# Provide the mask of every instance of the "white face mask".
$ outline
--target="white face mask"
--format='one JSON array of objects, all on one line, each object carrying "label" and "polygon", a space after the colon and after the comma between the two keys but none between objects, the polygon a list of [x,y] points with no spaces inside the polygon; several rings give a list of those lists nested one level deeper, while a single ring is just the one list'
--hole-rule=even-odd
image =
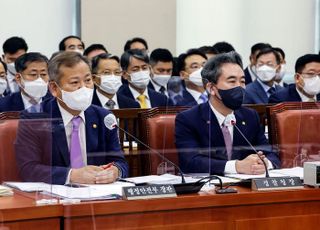
[{"label": "white face mask", "polygon": [[12,75],[15,75],[16,73],[15,65],[13,62],[8,64],[7,65],[8,72]]},{"label": "white face mask", "polygon": [[154,74],[153,77],[153,81],[157,84],[166,88],[169,80],[171,77],[171,75],[162,75]]},{"label": "white face mask", "polygon": [[201,77],[201,72],[203,68],[200,68],[189,75],[189,80],[193,83],[198,86],[203,86],[202,75]]},{"label": "white face mask", "polygon": [[74,49],[73,51],[78,53],[82,55],[83,55],[83,52],[85,51],[78,49]]},{"label": "white face mask", "polygon": [[61,89],[62,95],[62,101],[70,108],[77,111],[84,111],[91,105],[92,101],[93,93],[93,89],[85,87],[84,87],[72,92],[68,92]]},{"label": "white face mask", "polygon": [[5,91],[7,88],[7,81],[5,79],[1,78],[0,79],[0,95],[2,95]]},{"label": "white face mask", "polygon": [[131,81],[128,81],[131,83],[136,87],[140,89],[145,89],[149,83],[150,79],[150,75],[149,71],[141,71],[133,73],[130,74],[131,77]]},{"label": "white face mask", "polygon": [[264,66],[256,67],[256,73],[259,79],[263,82],[268,82],[270,81],[275,77],[276,73],[276,69],[273,68],[266,65],[262,65]]},{"label": "white face mask", "polygon": [[115,94],[121,86],[122,85],[121,78],[120,76],[110,75],[104,75],[100,77],[100,89],[109,94]]},{"label": "white face mask", "polygon": [[286,73],[286,65],[285,64],[281,64],[281,67],[280,72],[276,73],[275,81],[276,80],[282,80]]},{"label": "white face mask", "polygon": [[310,95],[316,95],[320,93],[320,77],[318,74],[318,76],[310,78],[303,78],[304,80],[304,88],[303,86],[304,91]]},{"label": "white face mask", "polygon": [[43,97],[47,94],[48,88],[48,83],[44,81],[41,77],[39,77],[35,80],[31,81],[24,80],[22,76],[21,74],[21,85],[24,90],[26,94],[35,99],[39,99]]}]

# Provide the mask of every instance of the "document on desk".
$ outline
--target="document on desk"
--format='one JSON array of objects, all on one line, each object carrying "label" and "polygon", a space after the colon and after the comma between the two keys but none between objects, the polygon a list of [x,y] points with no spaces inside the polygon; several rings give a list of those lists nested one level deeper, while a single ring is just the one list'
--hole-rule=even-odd
[{"label": "document on desk", "polygon": [[121,182],[117,182],[109,184],[104,184],[84,185],[82,184],[73,186],[59,185],[53,185],[44,183],[22,182],[5,182],[4,184],[10,187],[18,189],[22,191],[29,192],[39,192],[56,197],[62,198],[73,199],[87,200],[108,199],[119,199],[122,195],[122,187],[128,186],[132,186],[132,183]]}]

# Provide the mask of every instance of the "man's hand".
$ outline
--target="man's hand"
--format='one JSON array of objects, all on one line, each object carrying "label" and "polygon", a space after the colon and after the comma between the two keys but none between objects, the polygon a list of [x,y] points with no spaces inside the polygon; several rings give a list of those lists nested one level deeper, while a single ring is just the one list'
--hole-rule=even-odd
[{"label": "man's hand", "polygon": [[72,169],[70,176],[70,182],[73,183],[93,184],[95,184],[96,180],[96,175],[103,170],[101,167],[95,166],[89,165],[91,166],[87,166],[77,169]]},{"label": "man's hand", "polygon": [[[97,184],[106,183],[111,183],[115,181],[119,176],[119,171],[117,167],[113,165],[113,166],[107,168],[102,171],[98,172],[96,175],[95,180]],[[103,169],[103,166],[102,167]]]},{"label": "man's hand", "polygon": [[[262,161],[257,155],[258,154],[252,154],[248,156],[245,159],[236,161],[236,170],[238,173],[247,174],[252,174],[256,175],[257,174],[261,174],[265,173],[265,168]],[[267,159],[260,150],[258,153],[261,157],[266,163],[266,164],[268,167],[268,163]]]}]

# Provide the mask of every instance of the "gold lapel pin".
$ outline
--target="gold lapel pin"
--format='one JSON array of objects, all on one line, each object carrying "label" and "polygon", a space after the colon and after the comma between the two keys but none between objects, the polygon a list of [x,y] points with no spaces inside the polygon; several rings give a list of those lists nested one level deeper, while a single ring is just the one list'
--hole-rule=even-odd
[{"label": "gold lapel pin", "polygon": [[94,124],[92,126],[94,129],[98,127],[96,126],[98,125]]}]

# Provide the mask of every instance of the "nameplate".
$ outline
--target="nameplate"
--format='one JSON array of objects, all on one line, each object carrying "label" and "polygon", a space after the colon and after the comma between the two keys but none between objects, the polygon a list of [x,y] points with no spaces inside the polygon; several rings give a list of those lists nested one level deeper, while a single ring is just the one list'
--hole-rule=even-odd
[{"label": "nameplate", "polygon": [[123,187],[122,192],[123,190],[123,198],[129,200],[149,199],[156,198],[161,198],[176,197],[177,195],[173,185],[146,185],[144,186],[137,186]]},{"label": "nameplate", "polygon": [[289,189],[298,189],[303,188],[303,185],[299,177],[272,177],[270,178],[260,178],[252,179],[252,183],[251,186],[253,190],[262,191],[276,190]]}]

